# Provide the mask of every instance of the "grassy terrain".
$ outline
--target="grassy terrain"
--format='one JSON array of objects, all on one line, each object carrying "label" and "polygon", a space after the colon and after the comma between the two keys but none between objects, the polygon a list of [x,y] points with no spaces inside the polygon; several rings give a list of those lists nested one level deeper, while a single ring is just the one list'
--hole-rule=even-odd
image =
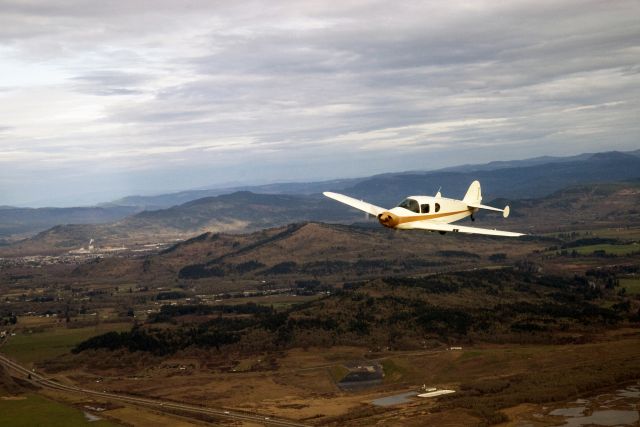
[{"label": "grassy terrain", "polygon": [[632,243],[628,244],[617,245],[611,244],[602,244],[583,246],[575,248],[576,252],[582,255],[588,255],[593,253],[596,251],[603,251],[608,254],[621,256],[628,255],[640,251],[640,246],[636,243]]},{"label": "grassy terrain", "polygon": [[634,239],[635,240],[640,239],[640,229],[636,228],[631,228],[621,227],[619,228],[606,228],[602,229],[590,230],[588,232],[590,236],[608,238]]},{"label": "grassy terrain", "polygon": [[122,331],[130,328],[130,324],[124,323],[122,324],[102,324],[95,326],[73,329],[68,329],[64,327],[47,328],[42,332],[29,333],[25,331],[18,332],[16,336],[10,338],[6,344],[2,347],[2,352],[8,356],[24,364],[38,362],[68,353],[77,344],[93,336],[105,333],[111,331]]},{"label": "grassy terrain", "polygon": [[386,383],[392,382],[396,382],[402,379],[406,376],[407,372],[407,368],[404,364],[402,359],[387,359],[382,361],[382,365],[384,370],[385,378]]},{"label": "grassy terrain", "polygon": [[626,293],[630,295],[635,295],[640,294],[640,278],[623,278],[621,279],[620,280],[620,287],[626,289]]},{"label": "grassy terrain", "polygon": [[[591,229],[573,230],[573,234],[572,238],[589,238],[593,237],[606,238],[611,238],[631,240],[636,240],[640,239],[640,229],[636,227],[611,227],[609,228],[597,228]],[[552,237],[567,238],[567,232],[552,232],[543,234],[546,236]]]},{"label": "grassy terrain", "polygon": [[347,368],[342,365],[335,365],[328,369],[332,378],[335,382],[338,382],[342,380],[349,372]]},{"label": "grassy terrain", "polygon": [[103,427],[116,426],[117,424],[103,420],[89,422],[80,411],[47,399],[37,395],[29,394],[22,400],[0,400],[0,425],[4,426],[21,427],[35,427],[39,426],[56,427],[65,427],[84,426]]},{"label": "grassy terrain", "polygon": [[275,309],[281,309],[290,307],[294,305],[318,299],[321,296],[315,295],[308,296],[286,295],[269,295],[265,296],[261,296],[241,298],[231,298],[216,302],[219,304],[224,304],[228,305],[239,304],[254,303],[260,305],[271,306]]}]

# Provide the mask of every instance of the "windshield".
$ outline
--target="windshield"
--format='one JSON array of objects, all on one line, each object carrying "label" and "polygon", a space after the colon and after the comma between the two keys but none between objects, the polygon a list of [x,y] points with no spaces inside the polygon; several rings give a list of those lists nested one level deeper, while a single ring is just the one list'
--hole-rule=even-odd
[{"label": "windshield", "polygon": [[416,213],[420,213],[419,205],[417,201],[413,199],[408,198],[404,200],[397,206],[407,209]]}]

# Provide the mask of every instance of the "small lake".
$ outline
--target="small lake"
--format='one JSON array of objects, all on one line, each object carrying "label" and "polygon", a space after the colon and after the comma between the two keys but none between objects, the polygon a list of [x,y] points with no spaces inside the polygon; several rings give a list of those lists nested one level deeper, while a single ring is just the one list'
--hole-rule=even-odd
[{"label": "small lake", "polygon": [[604,426],[637,426],[640,421],[640,413],[638,409],[640,402],[640,382],[619,390],[585,399],[579,399],[561,407],[543,408],[542,413],[534,413],[525,423],[515,424],[520,426],[540,424],[529,422],[535,420],[539,421],[548,417],[557,417],[561,418],[555,425],[569,427]]},{"label": "small lake", "polygon": [[381,406],[383,407],[396,405],[410,402],[412,400],[409,398],[417,396],[418,392],[409,392],[385,397],[373,400],[371,403],[376,406]]},{"label": "small lake", "polygon": [[601,426],[613,426],[636,425],[639,419],[638,411],[632,410],[604,410],[600,411],[594,411],[591,415],[568,418],[563,426],[572,427],[577,427],[594,425]]}]

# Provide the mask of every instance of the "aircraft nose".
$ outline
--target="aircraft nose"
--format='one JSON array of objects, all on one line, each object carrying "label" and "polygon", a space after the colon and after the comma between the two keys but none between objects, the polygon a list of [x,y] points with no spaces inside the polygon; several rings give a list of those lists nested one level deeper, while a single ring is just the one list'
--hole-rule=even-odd
[{"label": "aircraft nose", "polygon": [[399,221],[397,216],[389,212],[384,212],[378,216],[379,221],[382,225],[386,227],[393,228],[398,225]]}]

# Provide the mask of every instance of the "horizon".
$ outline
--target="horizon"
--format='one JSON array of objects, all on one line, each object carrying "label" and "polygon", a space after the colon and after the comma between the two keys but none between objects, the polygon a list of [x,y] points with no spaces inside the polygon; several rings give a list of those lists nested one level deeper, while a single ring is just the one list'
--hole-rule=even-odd
[{"label": "horizon", "polygon": [[169,195],[195,191],[222,190],[227,190],[232,192],[243,191],[251,191],[251,187],[257,187],[271,185],[301,184],[356,179],[364,179],[378,175],[389,174],[416,173],[422,173],[437,172],[447,170],[451,168],[458,168],[466,166],[485,166],[494,163],[505,162],[507,163],[525,161],[530,161],[547,158],[552,159],[569,159],[580,156],[588,156],[606,153],[619,153],[626,154],[639,152],[640,149],[627,151],[611,150],[596,152],[589,152],[573,154],[565,156],[553,156],[545,155],[520,159],[495,160],[479,163],[475,163],[455,164],[434,169],[423,169],[387,171],[380,172],[369,175],[362,175],[350,177],[340,177],[303,181],[281,181],[248,183],[244,184],[240,183],[235,183],[221,184],[218,186],[207,186],[196,188],[190,188],[180,189],[176,191],[169,191],[145,194],[129,194],[116,198],[108,200],[102,200],[94,204],[80,205],[57,205],[59,206],[45,205],[39,206],[0,205],[0,208],[34,209],[47,208],[92,208],[116,202],[129,197],[152,197]]},{"label": "horizon", "polygon": [[61,4],[12,2],[0,11],[0,59],[4,70],[0,84],[0,206],[91,206],[133,195],[154,195],[208,188],[355,178],[383,173],[438,169],[460,165],[527,159],[542,156],[566,157],[591,152],[638,150],[640,131],[640,77],[636,53],[640,45],[637,1],[571,1],[561,2],[524,0],[503,4],[487,1],[466,3],[349,1],[333,4],[298,2],[219,4],[195,0],[184,3],[117,0],[109,3],[72,1]]}]

